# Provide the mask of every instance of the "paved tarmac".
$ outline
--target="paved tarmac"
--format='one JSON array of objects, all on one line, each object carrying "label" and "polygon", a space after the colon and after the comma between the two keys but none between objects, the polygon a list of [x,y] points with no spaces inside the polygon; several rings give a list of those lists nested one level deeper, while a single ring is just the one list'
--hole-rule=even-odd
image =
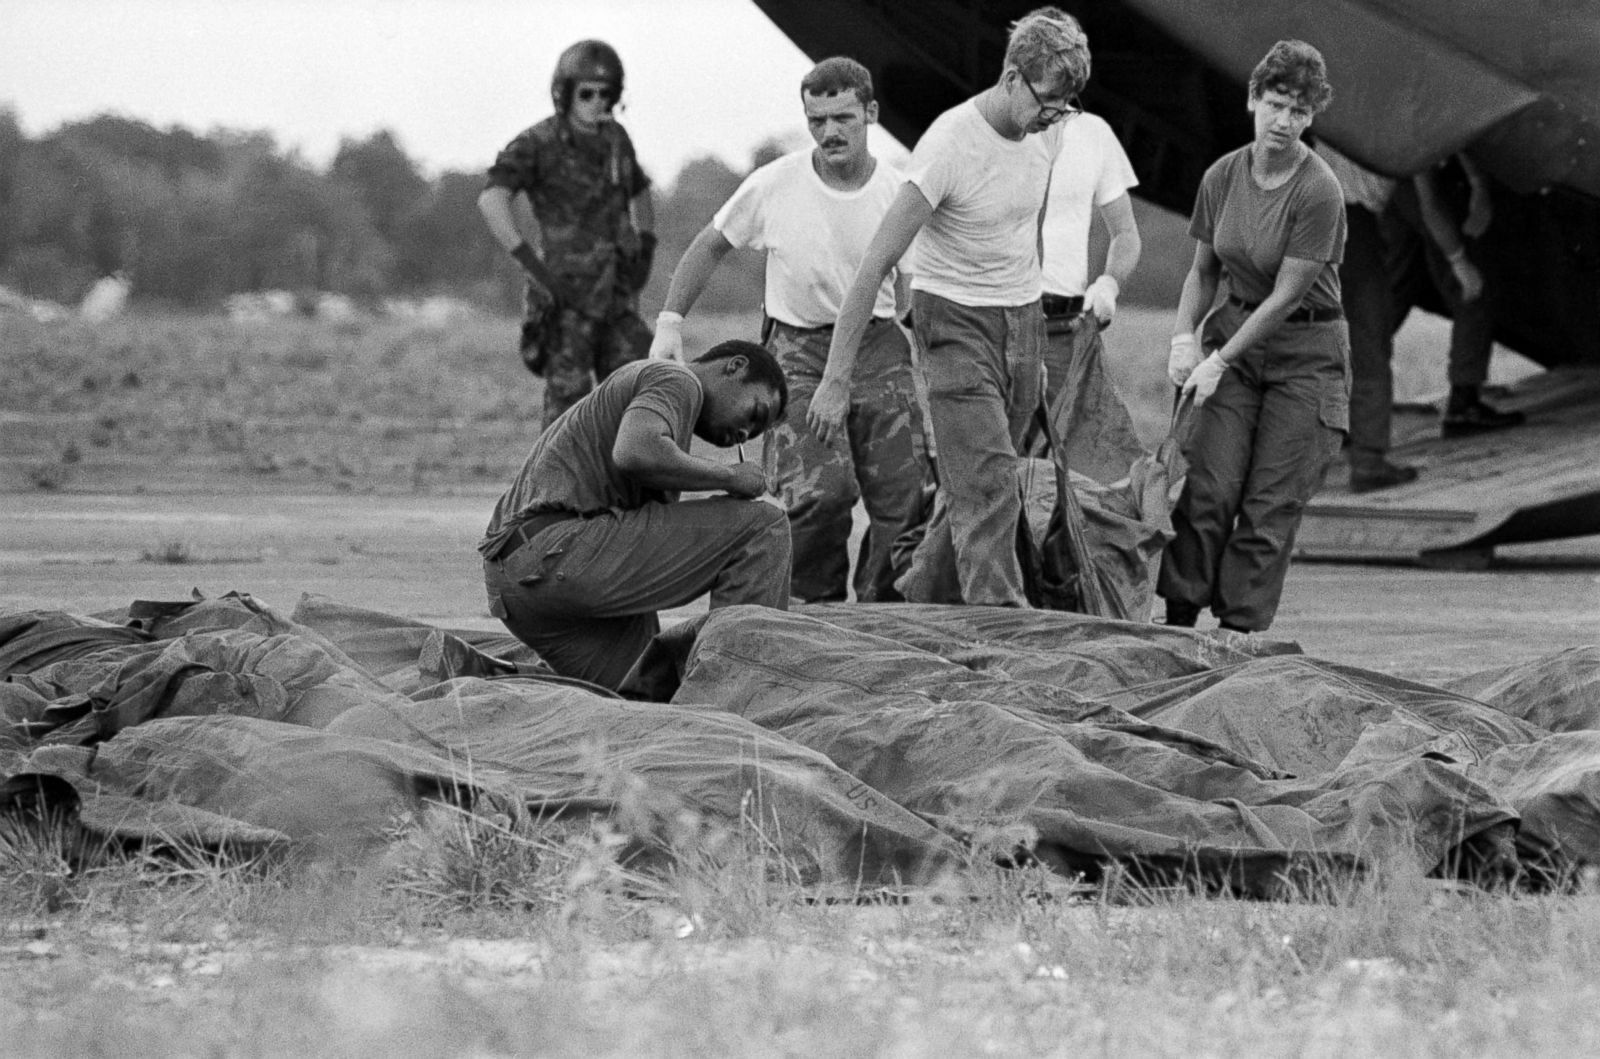
[{"label": "paved tarmac", "polygon": [[[499,489],[486,487],[452,496],[275,493],[223,494],[209,490],[132,493],[11,492],[0,497],[0,607],[58,609],[88,614],[120,608],[134,599],[184,599],[196,588],[209,597],[240,589],[286,612],[307,592],[450,627],[498,628],[486,610],[475,546]],[[1466,571],[1298,562],[1291,570],[1283,605],[1271,636],[1298,641],[1309,654],[1421,680],[1444,678],[1600,641],[1600,537],[1507,548],[1487,571]],[[663,616],[669,621],[704,609],[703,600]]]}]

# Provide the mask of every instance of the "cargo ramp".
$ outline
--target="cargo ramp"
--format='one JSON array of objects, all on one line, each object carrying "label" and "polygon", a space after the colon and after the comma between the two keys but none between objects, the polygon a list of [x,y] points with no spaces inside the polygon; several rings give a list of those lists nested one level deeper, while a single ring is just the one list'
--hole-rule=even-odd
[{"label": "cargo ramp", "polygon": [[1493,401],[1499,407],[1523,411],[1529,417],[1526,425],[1461,438],[1441,439],[1437,414],[1396,409],[1393,460],[1418,466],[1422,473],[1414,483],[1365,494],[1351,494],[1345,460],[1336,460],[1323,489],[1308,506],[1296,544],[1296,558],[1373,561],[1416,561],[1454,566],[1485,565],[1498,545],[1600,534],[1600,369],[1563,369],[1534,375]]}]

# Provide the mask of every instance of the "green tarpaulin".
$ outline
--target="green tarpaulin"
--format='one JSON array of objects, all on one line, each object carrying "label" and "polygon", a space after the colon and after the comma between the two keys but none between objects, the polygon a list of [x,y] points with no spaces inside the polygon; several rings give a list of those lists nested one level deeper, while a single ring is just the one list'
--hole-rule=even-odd
[{"label": "green tarpaulin", "polygon": [[1270,895],[1299,869],[1412,860],[1424,871],[1453,872],[1461,858],[1546,881],[1600,857],[1600,708],[1595,693],[1600,651],[1577,650],[1437,688],[1306,657],[1287,644],[1049,612],[907,605],[724,609],[664,632],[635,669],[626,699],[553,677],[527,649],[501,636],[439,628],[309,597],[287,618],[245,595],[190,603],[135,606],[109,620],[42,612],[0,614],[0,801],[14,807],[44,800],[76,809],[85,826],[108,835],[249,847],[284,845],[323,855],[359,855],[399,840],[430,800],[549,814],[608,813],[641,844],[666,849],[689,831],[748,830],[807,883],[850,885],[927,883],[974,854],[1029,859],[1093,877],[1113,861],[1151,878],[1187,877]]}]

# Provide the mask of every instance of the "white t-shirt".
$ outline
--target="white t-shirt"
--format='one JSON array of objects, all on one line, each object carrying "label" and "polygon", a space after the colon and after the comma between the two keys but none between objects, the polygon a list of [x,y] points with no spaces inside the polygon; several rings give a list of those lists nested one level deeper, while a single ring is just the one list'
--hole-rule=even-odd
[{"label": "white t-shirt", "polygon": [[1066,296],[1082,296],[1088,284],[1088,245],[1092,219],[1096,209],[1110,204],[1138,184],[1132,166],[1110,126],[1099,116],[1085,113],[1062,124],[1060,152],[1053,169],[1043,230],[1043,291]]},{"label": "white t-shirt", "polygon": [[1042,292],[1038,254],[1038,218],[1053,161],[1060,149],[1060,124],[1016,142],[1001,136],[983,117],[971,99],[937,117],[916,145],[905,174],[934,209],[916,240],[912,287],[970,306],[1019,306],[1038,300]]},{"label": "white t-shirt", "polygon": [[[790,325],[807,328],[833,324],[866,250],[903,181],[900,174],[880,159],[864,187],[847,193],[828,186],[812,167],[812,149],[806,148],[777,159],[751,173],[713,218],[712,224],[732,246],[766,251],[765,310],[770,317]],[[895,313],[893,275],[879,289],[873,315],[890,319]]]}]

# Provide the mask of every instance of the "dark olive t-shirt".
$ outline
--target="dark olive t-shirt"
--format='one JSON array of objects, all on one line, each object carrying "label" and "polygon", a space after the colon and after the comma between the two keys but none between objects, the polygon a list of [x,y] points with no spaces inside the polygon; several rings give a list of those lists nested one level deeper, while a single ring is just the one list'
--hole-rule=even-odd
[{"label": "dark olive t-shirt", "polygon": [[613,450],[624,413],[639,407],[660,416],[670,427],[672,437],[681,449],[688,453],[704,396],[701,384],[692,371],[680,363],[662,360],[641,360],[617,369],[592,393],[555,420],[537,440],[516,479],[498,501],[478,551],[486,557],[496,555],[518,523],[537,512],[564,511],[587,515],[611,509],[633,510],[649,502],[676,501],[678,493],[648,488],[625,475],[614,465]]},{"label": "dark olive t-shirt", "polygon": [[1310,150],[1289,180],[1273,190],[1262,189],[1250,172],[1251,149],[1248,145],[1220,158],[1205,172],[1188,232],[1196,239],[1211,244],[1221,262],[1230,293],[1251,304],[1259,304],[1271,294],[1284,257],[1323,262],[1324,266],[1300,306],[1315,309],[1337,309],[1341,305],[1338,266],[1342,259],[1347,228],[1342,190],[1335,175],[1324,160]]}]

